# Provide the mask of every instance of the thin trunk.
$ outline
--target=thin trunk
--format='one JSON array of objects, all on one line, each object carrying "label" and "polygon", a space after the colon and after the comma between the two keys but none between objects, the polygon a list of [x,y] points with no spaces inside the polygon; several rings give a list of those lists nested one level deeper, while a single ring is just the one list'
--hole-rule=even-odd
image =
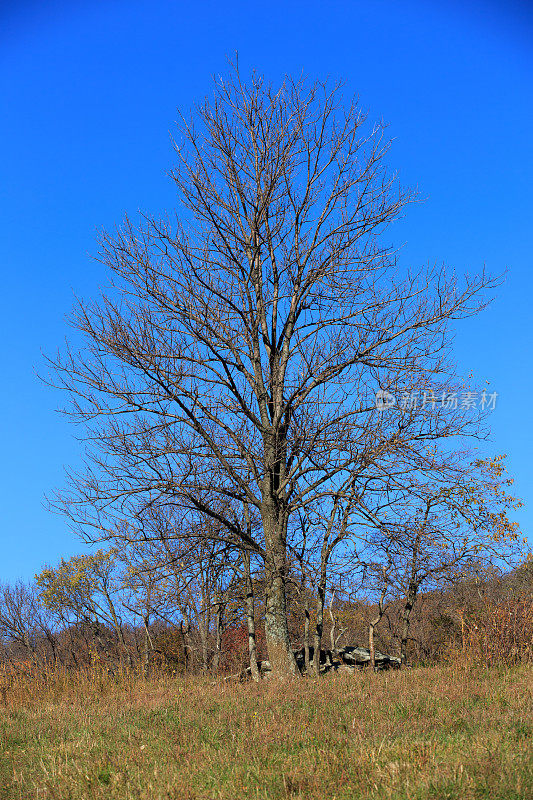
[{"label": "thin trunk", "polygon": [[245,551],[244,556],[245,581],[246,585],[246,612],[248,635],[248,645],[251,675],[254,681],[260,681],[260,676],[257,659],[254,606],[254,599],[253,586],[251,574],[250,555],[249,551]]},{"label": "thin trunk", "polygon": [[325,585],[321,584],[318,588],[316,615],[316,622],[314,638],[314,648],[313,663],[315,672],[317,676],[320,674],[320,656],[322,640],[325,599]]},{"label": "thin trunk", "polygon": [[341,499],[340,493],[336,495],[328,522],[321,549],[320,570],[320,578],[318,588],[316,612],[316,620],[314,638],[314,655],[313,662],[316,675],[320,676],[320,658],[323,630],[323,624],[327,574],[327,569],[329,558],[334,548],[342,538],[348,522],[348,514],[354,494],[354,488],[352,487],[351,495],[345,509],[342,519],[340,530],[332,543],[330,545],[330,538]]},{"label": "thin trunk", "polygon": [[143,671],[146,678],[149,674],[150,668],[150,656],[153,649],[153,643],[149,631],[149,623],[150,619],[148,615],[143,618],[144,627],[143,660]]},{"label": "thin trunk", "polygon": [[72,633],[72,629],[70,626],[67,628],[68,632],[69,644],[68,653],[70,657],[71,657],[75,667],[78,667],[78,661],[75,652],[75,642]]},{"label": "thin trunk", "polygon": [[407,663],[407,646],[409,635],[411,613],[417,598],[418,584],[410,582],[402,613],[400,652],[401,664],[403,665]]},{"label": "thin trunk", "polygon": [[337,507],[338,501],[336,500],[332,511],[322,546],[321,551],[320,577],[317,594],[316,619],[314,638],[314,654],[313,659],[314,671],[318,677],[320,674],[320,657],[322,641],[326,587],[327,573],[327,565],[330,553],[329,543],[329,539]]},{"label": "thin trunk", "polygon": [[180,628],[182,639],[183,649],[185,664],[185,670],[188,671],[190,666],[191,658],[190,629],[190,624],[188,615],[183,613],[183,619],[180,623]]},{"label": "thin trunk", "polygon": [[45,631],[45,636],[50,645],[52,652],[53,659],[54,665],[58,660],[61,664],[61,659],[58,654],[56,642],[55,637],[47,628]]},{"label": "thin trunk", "polygon": [[209,641],[210,619],[210,602],[209,587],[204,586],[203,599],[203,611],[201,607],[199,612],[195,613],[200,637],[202,665],[202,670],[206,673],[209,669]]},{"label": "thin trunk", "polygon": [[126,642],[123,630],[122,625],[119,624],[120,637],[121,645],[124,651],[127,666],[131,669],[133,668],[133,661],[131,653],[129,648]]},{"label": "thin trunk", "polygon": [[384,602],[389,584],[386,569],[383,565],[382,569],[383,581],[383,585],[378,604],[378,612],[375,618],[372,619],[369,624],[369,640],[370,662],[370,667],[372,671],[376,670],[374,637],[375,629],[383,617],[386,609]]},{"label": "thin trunk", "polygon": [[215,627],[216,633],[214,657],[213,658],[212,669],[214,673],[217,673],[220,665],[220,658],[222,647],[223,618],[224,610],[224,605],[222,601],[219,601],[216,606],[215,621]]},{"label": "thin trunk", "polygon": [[374,633],[376,625],[380,622],[381,616],[372,620],[369,625],[369,638],[370,664],[371,671],[375,671],[376,667],[375,656]]},{"label": "thin trunk", "polygon": [[346,629],[342,628],[340,633],[336,636],[336,631],[338,622],[338,618],[334,615],[333,610],[333,604],[335,597],[335,590],[332,595],[331,600],[329,607],[329,612],[332,624],[330,632],[331,651],[333,655],[337,656],[338,653],[337,646],[339,640],[343,635]]},{"label": "thin trunk", "polygon": [[305,606],[304,637],[304,661],[305,669],[306,673],[309,673],[310,667],[310,607],[309,598],[307,597],[305,602]]},{"label": "thin trunk", "polygon": [[420,579],[416,580],[417,576],[418,556],[421,540],[427,521],[431,505],[429,500],[426,506],[426,510],[424,520],[422,524],[418,529],[413,545],[412,556],[410,570],[409,583],[402,614],[400,650],[401,666],[407,663],[407,645],[409,633],[411,612],[415,604],[420,583]]},{"label": "thin trunk", "polygon": [[29,652],[32,658],[35,659],[35,651],[36,649],[31,640],[29,633],[25,630],[22,637],[23,643],[26,648]]},{"label": "thin trunk", "polygon": [[202,664],[202,671],[207,672],[209,668],[209,657],[207,635],[204,624],[199,627],[200,638],[201,640]]},{"label": "thin trunk", "polygon": [[92,624],[93,632],[96,640],[100,646],[109,662],[112,662],[112,658],[104,638],[99,631],[99,624],[97,621],[93,621]]},{"label": "thin trunk", "polygon": [[329,606],[329,614],[331,622],[330,635],[330,649],[333,654],[335,653],[335,636],[336,630],[337,620],[333,612],[333,604],[335,596],[335,590],[332,594]]}]

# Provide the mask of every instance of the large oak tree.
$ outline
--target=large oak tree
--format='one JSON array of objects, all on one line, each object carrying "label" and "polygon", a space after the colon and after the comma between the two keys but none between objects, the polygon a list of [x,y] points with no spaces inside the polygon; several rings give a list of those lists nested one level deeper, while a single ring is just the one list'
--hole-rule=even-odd
[{"label": "large oak tree", "polygon": [[[176,164],[171,174],[176,190],[176,213],[162,220],[143,216],[137,225],[127,220],[113,233],[102,236],[100,256],[114,278],[97,302],[80,303],[72,322],[86,339],[79,353],[67,347],[54,364],[60,385],[71,393],[70,415],[86,425],[89,442],[86,469],[72,475],[58,502],[85,534],[97,539],[117,535],[149,508],[171,506],[174,513],[210,515],[232,540],[264,560],[266,595],[266,636],[273,672],[279,676],[297,673],[288,634],[286,606],[287,557],[294,515],[359,493],[380,460],[404,449],[423,467],[425,443],[456,433],[462,426],[448,414],[410,415],[396,408],[385,415],[374,406],[377,389],[397,393],[409,386],[428,386],[447,371],[448,322],[476,312],[485,277],[459,280],[446,269],[400,270],[387,230],[414,198],[387,168],[389,144],[382,124],[370,125],[356,102],[344,102],[339,86],[286,78],[276,90],[255,74],[247,84],[235,70],[228,81],[216,82],[212,98],[180,121],[175,140]],[[245,508],[261,523],[252,529],[246,522]]]}]

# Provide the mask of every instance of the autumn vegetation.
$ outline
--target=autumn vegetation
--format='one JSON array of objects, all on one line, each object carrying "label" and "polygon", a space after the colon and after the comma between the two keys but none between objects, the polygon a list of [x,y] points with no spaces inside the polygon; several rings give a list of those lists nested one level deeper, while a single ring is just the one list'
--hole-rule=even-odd
[{"label": "autumn vegetation", "polygon": [[[0,593],[2,692],[20,675],[36,681],[41,673],[90,674],[93,668],[112,676],[128,671],[135,675],[217,675],[227,679],[242,679],[250,663],[246,583],[233,583],[231,596],[215,595],[214,614],[209,599],[198,587],[189,582],[184,607],[196,623],[184,627],[182,613],[176,605],[176,586],[165,580],[150,596],[151,604],[147,610],[132,593],[132,567],[115,554],[99,552],[92,556],[78,556],[38,575],[35,584],[2,585]],[[390,599],[377,626],[373,630],[377,650],[398,655],[406,648],[406,665],[438,665],[460,656],[463,663],[491,666],[513,665],[533,662],[533,565],[530,557],[519,567],[503,574],[476,566],[447,584],[418,594],[411,612],[409,634],[405,643],[405,597],[400,593]],[[351,597],[336,591],[328,605],[324,630],[324,643],[331,652],[349,643],[368,644],[369,631],[378,613],[378,603],[367,596]],[[293,649],[304,649],[309,628],[309,611],[316,599],[308,589],[295,583],[288,596],[289,610],[288,622]],[[259,579],[252,581],[255,601],[254,616],[256,657],[259,662],[268,656],[263,618],[264,590]]]},{"label": "autumn vegetation", "polygon": [[527,800],[533,793],[533,707],[531,670],[525,667],[485,668],[457,664],[377,674],[327,675],[318,680],[243,684],[195,677],[172,680],[162,676],[145,678],[128,673],[112,679],[107,673],[80,674],[77,679],[56,671],[36,685],[19,676],[7,694],[0,720],[0,796],[2,800],[124,798],[195,800],[233,800],[331,797],[340,800],[425,800],[494,798],[498,800]]}]

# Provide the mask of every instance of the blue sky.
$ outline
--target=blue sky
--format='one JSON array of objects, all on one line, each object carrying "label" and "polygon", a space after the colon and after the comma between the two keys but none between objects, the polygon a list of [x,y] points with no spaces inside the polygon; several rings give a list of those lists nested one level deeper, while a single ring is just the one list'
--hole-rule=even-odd
[{"label": "blue sky", "polygon": [[460,327],[456,344],[459,365],[499,393],[489,453],[507,453],[517,492],[527,503],[519,518],[533,542],[531,461],[533,386],[531,374],[532,232],[533,12],[526,3],[371,0],[346,2],[165,2],[161,0],[30,2],[17,1],[0,9],[0,102],[1,106],[0,259],[2,273],[1,314],[3,356],[1,408],[3,454],[0,479],[2,499],[0,580],[31,577],[44,564],[84,549],[63,520],[44,509],[43,496],[62,484],[64,465],[75,465],[82,449],[74,428],[55,412],[62,398],[41,384],[34,373],[41,363],[41,350],[52,354],[68,333],[65,320],[75,293],[90,298],[106,280],[101,267],[91,259],[97,229],[112,227],[125,214],[141,209],[157,212],[172,206],[172,186],[165,173],[173,161],[169,137],[177,107],[186,109],[209,93],[212,76],[226,72],[226,57],[238,51],[243,72],[253,67],[276,82],[285,73],[343,77],[373,117],[386,119],[395,142],[390,159],[406,184],[417,185],[425,198],[394,231],[395,243],[405,243],[401,259],[414,265],[443,261],[461,270],[509,271],[491,308]]}]

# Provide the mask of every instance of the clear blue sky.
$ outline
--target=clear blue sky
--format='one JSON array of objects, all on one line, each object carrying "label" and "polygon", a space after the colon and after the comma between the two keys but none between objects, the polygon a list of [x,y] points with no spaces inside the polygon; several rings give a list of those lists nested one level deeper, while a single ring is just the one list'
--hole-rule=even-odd
[{"label": "clear blue sky", "polygon": [[212,75],[226,71],[226,56],[238,51],[243,71],[254,68],[276,81],[285,72],[345,78],[372,116],[385,118],[396,141],[391,158],[406,183],[417,184],[428,202],[415,207],[396,232],[396,242],[406,242],[402,258],[409,263],[444,262],[461,269],[510,270],[492,308],[460,329],[457,348],[459,363],[500,393],[493,419],[492,453],[508,453],[517,491],[527,503],[519,521],[532,536],[531,424],[533,409],[531,351],[533,166],[532,149],[533,7],[527,3],[430,0],[372,0],[344,2],[165,2],[158,0],[92,0],[63,2],[16,0],[0,9],[1,141],[0,219],[2,362],[1,554],[0,579],[29,578],[44,564],[84,549],[62,520],[44,509],[43,496],[62,484],[63,465],[75,464],[82,449],[73,428],[54,411],[61,398],[37,380],[41,349],[52,353],[67,333],[64,317],[71,307],[73,291],[89,298],[105,280],[100,267],[90,260],[96,229],[110,226],[140,208],[156,212],[172,205],[172,186],[164,174],[173,161],[169,138],[177,107],[186,108],[209,92]]}]

